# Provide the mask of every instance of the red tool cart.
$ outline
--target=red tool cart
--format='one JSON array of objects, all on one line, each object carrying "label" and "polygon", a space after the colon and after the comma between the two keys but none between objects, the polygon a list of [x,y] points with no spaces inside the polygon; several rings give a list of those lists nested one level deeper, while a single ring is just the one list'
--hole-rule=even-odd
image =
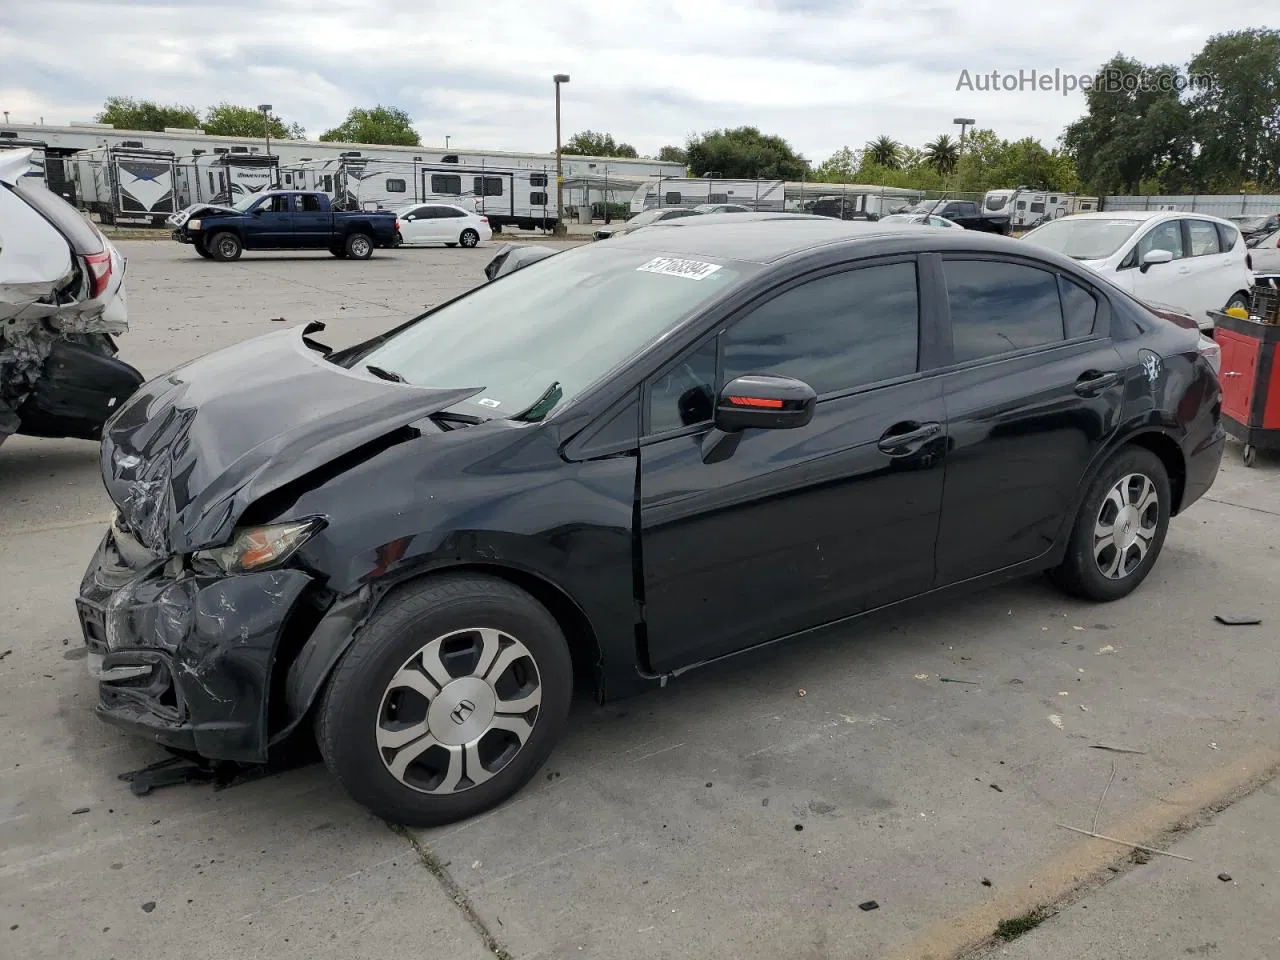
[{"label": "red tool cart", "polygon": [[1258,448],[1280,450],[1280,356],[1280,276],[1259,276],[1253,292],[1249,320],[1214,311],[1215,339],[1221,349],[1222,408],[1224,425],[1228,434],[1244,442],[1243,461],[1246,467],[1253,466]]}]

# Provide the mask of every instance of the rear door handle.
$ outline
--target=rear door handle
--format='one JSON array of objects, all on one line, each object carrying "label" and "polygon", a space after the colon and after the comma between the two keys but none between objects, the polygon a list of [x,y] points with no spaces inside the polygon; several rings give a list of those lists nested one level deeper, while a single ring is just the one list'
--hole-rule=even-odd
[{"label": "rear door handle", "polygon": [[1074,388],[1076,393],[1082,396],[1094,396],[1098,393],[1120,382],[1122,376],[1117,372],[1106,372],[1091,370],[1080,375]]},{"label": "rear door handle", "polygon": [[890,456],[900,457],[915,453],[928,441],[942,432],[942,424],[935,422],[921,423],[909,422],[901,424],[896,424],[883,434],[878,442],[878,449]]}]

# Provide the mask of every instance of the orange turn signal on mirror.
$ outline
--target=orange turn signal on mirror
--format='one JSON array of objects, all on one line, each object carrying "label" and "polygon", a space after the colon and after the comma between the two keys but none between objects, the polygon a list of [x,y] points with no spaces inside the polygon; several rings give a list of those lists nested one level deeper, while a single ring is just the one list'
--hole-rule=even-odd
[{"label": "orange turn signal on mirror", "polygon": [[727,399],[734,405],[755,407],[774,408],[780,408],[784,405],[782,400],[777,399],[731,396]]}]

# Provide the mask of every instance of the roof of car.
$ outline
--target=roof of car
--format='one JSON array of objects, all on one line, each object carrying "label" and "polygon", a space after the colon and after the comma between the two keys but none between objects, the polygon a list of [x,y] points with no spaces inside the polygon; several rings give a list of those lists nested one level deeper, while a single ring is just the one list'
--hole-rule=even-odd
[{"label": "roof of car", "polygon": [[640,249],[651,249],[668,254],[692,256],[698,255],[765,264],[828,245],[880,237],[913,237],[918,242],[979,250],[1028,251],[1018,240],[970,231],[921,230],[917,224],[848,221],[812,215],[782,213],[750,213],[746,214],[710,214],[677,220],[615,237],[617,242]]}]

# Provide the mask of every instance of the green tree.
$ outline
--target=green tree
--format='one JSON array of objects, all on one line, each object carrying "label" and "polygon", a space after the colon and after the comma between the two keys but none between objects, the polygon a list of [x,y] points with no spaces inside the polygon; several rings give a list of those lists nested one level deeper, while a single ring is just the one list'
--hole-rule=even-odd
[{"label": "green tree", "polygon": [[199,113],[195,107],[176,104],[162,105],[150,100],[141,100],[129,97],[107,97],[103,110],[96,117],[97,122],[108,124],[120,129],[162,132],[166,127],[185,128],[198,128],[200,124]]},{"label": "green tree", "polygon": [[782,137],[764,134],[756,127],[744,126],[739,128],[708,131],[690,139],[686,148],[690,171],[694,177],[710,173],[723,178],[755,178],[785,180],[800,180],[807,172],[807,163]]},{"label": "green tree", "polygon": [[870,162],[875,165],[890,170],[900,169],[900,144],[887,135],[881,135],[866,145],[865,154],[869,156]]},{"label": "green tree", "polygon": [[1194,87],[1189,98],[1190,125],[1200,149],[1195,164],[1197,179],[1209,189],[1235,192],[1250,180],[1267,189],[1280,188],[1280,30],[1258,28],[1212,36],[1189,66],[1190,76],[1207,81],[1207,86]]},{"label": "green tree", "polygon": [[819,181],[837,183],[852,183],[862,160],[861,153],[852,149],[846,145],[822,162],[812,173],[812,178]]},{"label": "green tree", "polygon": [[942,175],[947,176],[955,172],[959,157],[959,144],[948,134],[942,134],[924,146],[924,159],[927,164]]},{"label": "green tree", "polygon": [[662,146],[658,154],[657,160],[684,164],[688,162],[687,153],[684,148],[672,145]]},{"label": "green tree", "polygon": [[572,135],[561,149],[562,154],[588,156],[634,158],[638,156],[636,149],[630,144],[618,143],[611,134],[589,130],[585,130]]},{"label": "green tree", "polygon": [[353,108],[342,124],[321,134],[318,140],[328,142],[344,142],[366,144],[418,146],[422,144],[419,135],[412,127],[412,120],[408,113],[397,107],[379,105],[372,108]]},{"label": "green tree", "polygon": [[[264,125],[262,114],[252,108],[223,102],[208,108],[202,126],[206,133],[213,135],[245,137],[263,137]],[[279,139],[303,139],[306,131],[296,123],[287,126],[278,115],[269,114],[267,124],[271,138]]]},{"label": "green tree", "polygon": [[1191,115],[1178,90],[1186,81],[1179,67],[1168,65],[1148,66],[1119,54],[1102,66],[1100,73],[1139,78],[1132,90],[1121,84],[1095,85],[1085,93],[1087,114],[1068,126],[1061,138],[1064,151],[1072,158],[1083,182],[1093,193],[1136,193],[1143,181],[1157,177],[1185,181],[1194,155]]}]

